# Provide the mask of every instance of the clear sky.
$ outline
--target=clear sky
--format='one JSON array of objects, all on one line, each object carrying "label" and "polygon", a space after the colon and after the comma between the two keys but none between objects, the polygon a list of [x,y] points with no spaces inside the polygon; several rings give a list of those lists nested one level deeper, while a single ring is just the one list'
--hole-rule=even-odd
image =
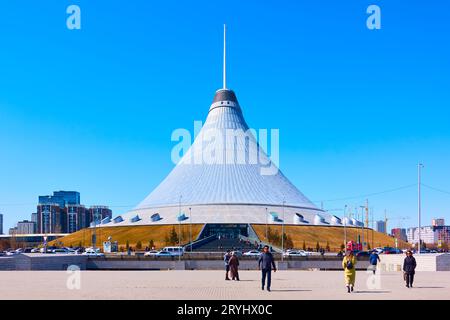
[{"label": "clear sky", "polygon": [[[28,219],[35,210],[38,196],[57,190],[78,190],[84,204],[110,205],[115,214],[122,213],[142,200],[171,171],[171,132],[178,127],[193,130],[193,120],[204,120],[215,91],[221,87],[222,24],[228,24],[228,86],[235,90],[248,123],[253,128],[278,128],[280,132],[281,171],[310,199],[340,215],[345,204],[353,208],[364,204],[367,195],[409,186],[400,190],[367,196],[375,218],[383,218],[385,208],[391,218],[410,217],[391,221],[389,227],[416,225],[417,162],[424,162],[423,184],[446,191],[450,191],[450,61],[449,26],[450,5],[448,1],[355,0],[289,1],[250,0],[206,1],[127,1],[83,0],[11,1],[1,0],[0,5],[0,211],[5,217],[4,233],[20,219]],[[432,217],[445,217],[450,224],[450,194],[423,186],[423,224],[429,224]],[[67,30],[65,9],[73,3],[81,7],[82,30]],[[366,9],[371,3],[381,6],[382,30],[368,30]]]}]

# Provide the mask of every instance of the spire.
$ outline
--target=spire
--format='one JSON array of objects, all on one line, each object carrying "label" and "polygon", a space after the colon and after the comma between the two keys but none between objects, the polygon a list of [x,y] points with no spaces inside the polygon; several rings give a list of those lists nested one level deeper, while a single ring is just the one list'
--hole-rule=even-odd
[{"label": "spire", "polygon": [[227,89],[226,86],[226,26],[224,23],[224,27],[223,44],[223,89]]}]

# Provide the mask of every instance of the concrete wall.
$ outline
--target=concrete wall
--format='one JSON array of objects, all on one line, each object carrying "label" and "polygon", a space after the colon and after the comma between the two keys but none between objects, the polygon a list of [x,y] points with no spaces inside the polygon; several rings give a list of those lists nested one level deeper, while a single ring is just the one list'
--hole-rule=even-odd
[{"label": "concrete wall", "polygon": [[0,270],[67,270],[68,266],[74,265],[78,266],[82,270],[86,270],[86,266],[88,257],[83,255],[51,254],[19,254],[11,257],[0,259]]},{"label": "concrete wall", "polygon": [[[423,254],[419,255],[414,255],[417,263],[416,271],[450,271],[450,254]],[[384,255],[383,254],[379,256],[381,260],[380,267],[382,271],[402,271],[404,257],[406,256],[402,254]]]},{"label": "concrete wall", "polygon": [[159,260],[129,260],[107,259],[89,259],[87,265],[87,269],[92,270],[185,270],[185,261],[181,261]]},{"label": "concrete wall", "polygon": [[15,270],[15,259],[12,257],[0,257],[0,271],[8,271]]}]

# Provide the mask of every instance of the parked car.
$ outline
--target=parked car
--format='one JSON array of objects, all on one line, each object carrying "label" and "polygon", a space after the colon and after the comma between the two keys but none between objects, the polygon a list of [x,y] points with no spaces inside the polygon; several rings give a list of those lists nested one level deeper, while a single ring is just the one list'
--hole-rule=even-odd
[{"label": "parked car", "polygon": [[95,249],[91,247],[92,248],[86,248],[85,252],[82,254],[95,257],[104,257],[104,254],[100,252],[100,249],[98,248]]},{"label": "parked car", "polygon": [[293,256],[293,257],[297,256],[304,257],[308,256],[308,253],[306,251],[302,250],[290,250],[292,251],[288,251],[283,254],[285,256]]},{"label": "parked car", "polygon": [[151,251],[145,252],[144,256],[153,256],[157,255],[159,251],[155,250],[149,250]]},{"label": "parked car", "polygon": [[356,258],[369,257],[371,253],[370,251],[361,251],[356,254]]},{"label": "parked car", "polygon": [[31,249],[30,253],[39,253],[40,252],[40,248],[35,248]]},{"label": "parked car", "polygon": [[157,257],[171,257],[175,255],[171,253],[172,252],[162,250],[158,252],[154,255]]},{"label": "parked car", "polygon": [[170,253],[175,256],[183,255],[184,253],[184,248],[179,246],[176,246],[172,247],[166,247],[161,251],[166,251]]},{"label": "parked car", "polygon": [[52,253],[59,254],[68,254],[69,252],[70,251],[66,248],[55,248],[57,249],[53,249],[52,252]]},{"label": "parked car", "polygon": [[257,250],[252,250],[248,251],[242,254],[245,256],[250,256],[257,257],[261,255],[261,252]]}]

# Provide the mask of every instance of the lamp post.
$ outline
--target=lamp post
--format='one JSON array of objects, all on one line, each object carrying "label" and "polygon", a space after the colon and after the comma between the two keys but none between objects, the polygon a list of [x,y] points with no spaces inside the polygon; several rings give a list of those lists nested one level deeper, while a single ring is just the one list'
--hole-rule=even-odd
[{"label": "lamp post", "polygon": [[182,195],[180,195],[179,200],[179,213],[178,217],[179,225],[179,233],[178,237],[179,247],[178,252],[179,250],[179,261],[181,261],[181,229],[181,203]]},{"label": "lamp post", "polygon": [[343,218],[344,224],[344,247],[345,245],[344,249],[346,252],[347,244],[347,236],[346,223],[347,225],[346,213],[347,205],[345,205],[344,208],[344,220]]},{"label": "lamp post", "polygon": [[189,212],[190,228],[190,252],[192,252],[192,218],[191,207],[189,207]]},{"label": "lamp post", "polygon": [[283,197],[283,209],[282,214],[283,212],[282,225],[282,231],[281,240],[282,252],[281,261],[284,261],[284,232],[285,214],[285,201]]},{"label": "lamp post", "polygon": [[421,252],[421,170],[424,166],[422,165],[424,164],[418,163],[418,251],[419,249],[418,254],[422,253]]},{"label": "lamp post", "polygon": [[365,206],[361,206],[359,207],[363,210],[361,210],[361,249],[364,250],[364,210]]},{"label": "lamp post", "polygon": [[267,243],[269,243],[268,234],[268,211],[267,213],[268,209],[266,206],[265,210],[266,218],[266,239]]}]

